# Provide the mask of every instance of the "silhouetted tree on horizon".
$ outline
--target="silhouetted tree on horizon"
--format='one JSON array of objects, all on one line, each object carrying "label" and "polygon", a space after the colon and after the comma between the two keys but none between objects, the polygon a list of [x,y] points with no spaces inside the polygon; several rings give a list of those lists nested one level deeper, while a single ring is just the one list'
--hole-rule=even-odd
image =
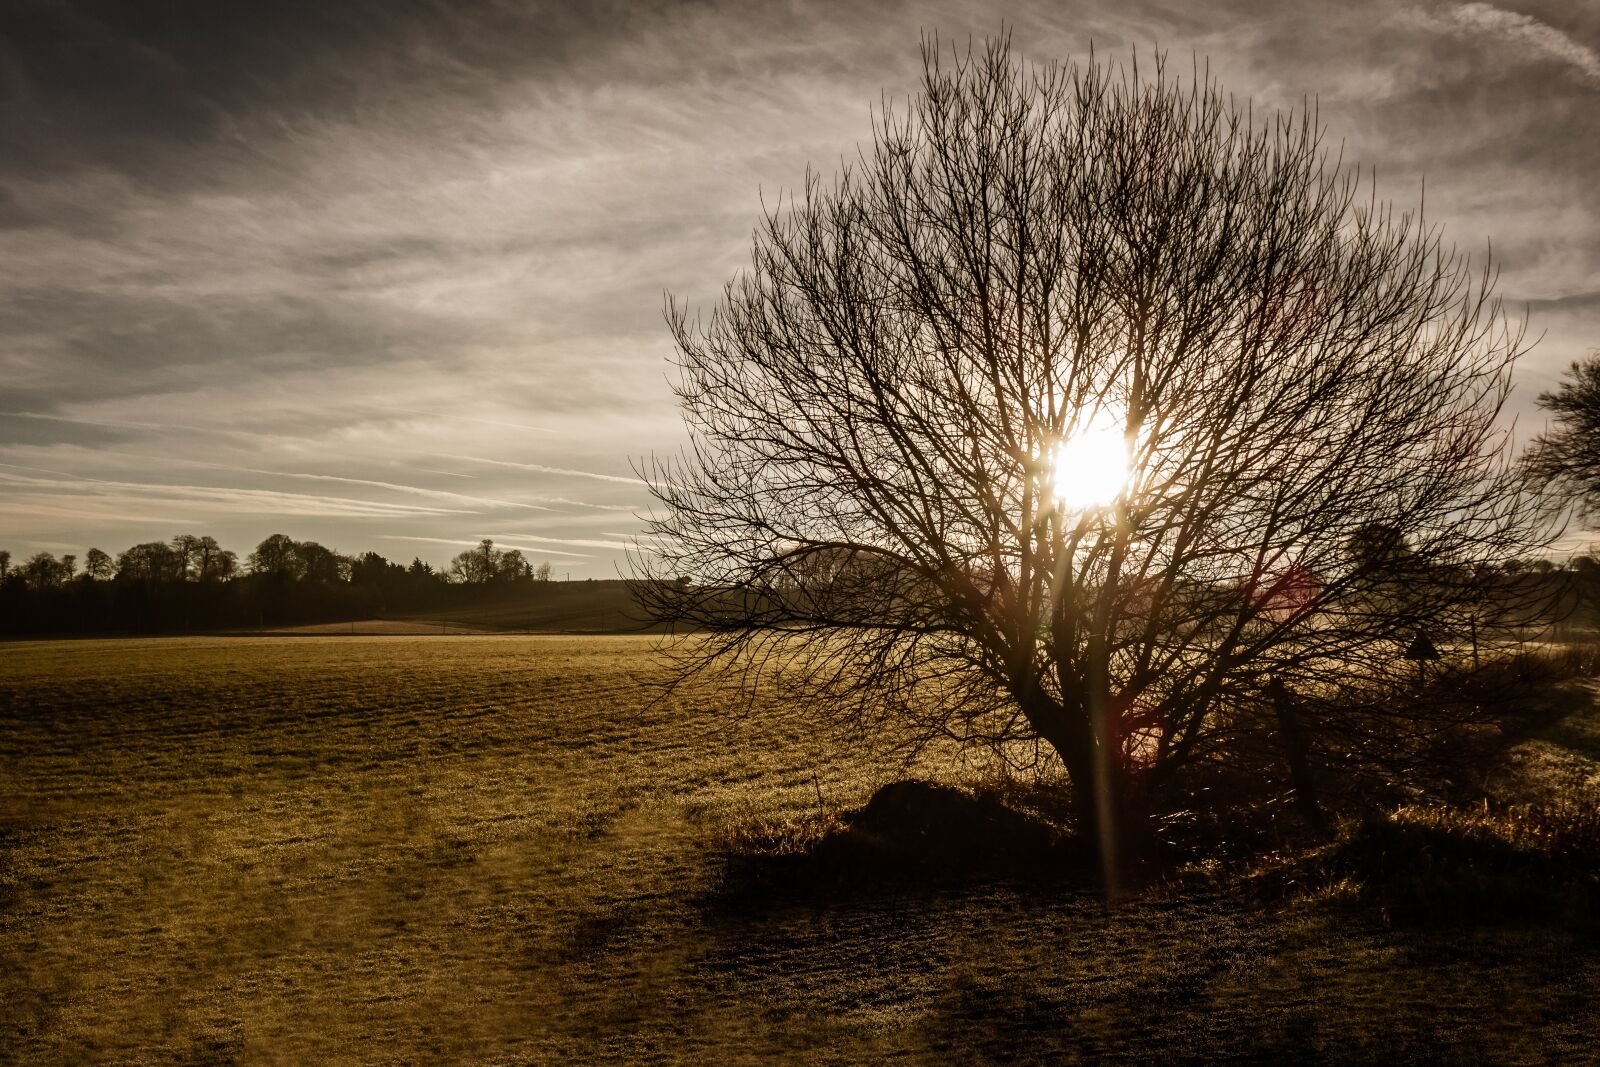
[{"label": "silhouetted tree on horizon", "polygon": [[1538,435],[1530,446],[1525,460],[1534,476],[1554,483],[1580,501],[1585,515],[1591,517],[1600,512],[1600,349],[1585,359],[1571,363],[1566,376],[1554,390],[1540,393],[1538,405],[1555,416],[1555,426]]},{"label": "silhouetted tree on horizon", "polygon": [[496,550],[491,539],[484,538],[475,548],[464,551],[452,559],[449,574],[452,580],[466,584],[485,584],[492,580],[495,573]]},{"label": "silhouetted tree on horizon", "polygon": [[133,546],[119,554],[117,562],[117,579],[125,584],[138,582],[147,584],[183,580],[185,573],[183,556],[166,542],[147,542]]},{"label": "silhouetted tree on horizon", "polygon": [[50,552],[38,552],[20,568],[23,578],[28,587],[35,590],[53,589],[62,586],[74,576],[76,569],[76,556],[68,554],[58,559]]},{"label": "silhouetted tree on horizon", "polygon": [[295,581],[304,575],[303,561],[297,549],[297,543],[285,534],[273,534],[261,541],[248,557],[249,568],[252,574],[262,575],[279,582]]},{"label": "silhouetted tree on horizon", "polygon": [[11,565],[12,551],[0,548],[0,634],[196,632],[363,619],[444,609],[463,612],[491,602],[500,613],[519,595],[533,593],[535,583],[551,579],[549,563],[534,569],[519,550],[500,551],[491,544],[492,577],[478,584],[455,582],[417,556],[407,566],[369,550],[352,558],[314,541],[276,534],[263,539],[249,555],[250,567],[242,571],[236,554],[208,535],[176,534],[171,540],[135,544],[114,557],[98,548],[87,549],[79,575],[76,556],[42,551],[20,567]]},{"label": "silhouetted tree on horizon", "polygon": [[116,564],[111,556],[98,548],[92,547],[86,552],[84,572],[93,580],[100,581],[107,581],[113,579],[116,573]]},{"label": "silhouetted tree on horizon", "polygon": [[497,550],[492,539],[483,538],[476,547],[460,553],[453,560],[448,574],[453,581],[470,585],[482,585],[534,580],[535,572],[520,550]]}]

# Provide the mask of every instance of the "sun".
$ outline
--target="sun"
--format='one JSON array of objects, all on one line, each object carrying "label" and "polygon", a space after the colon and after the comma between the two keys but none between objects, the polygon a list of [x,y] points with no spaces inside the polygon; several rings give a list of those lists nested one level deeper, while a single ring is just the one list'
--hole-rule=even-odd
[{"label": "sun", "polygon": [[1058,507],[1064,511],[1083,511],[1105,506],[1113,502],[1127,486],[1130,474],[1130,462],[1124,430],[1107,412],[1101,412],[1085,426],[1056,446],[1050,457],[1050,485]]}]

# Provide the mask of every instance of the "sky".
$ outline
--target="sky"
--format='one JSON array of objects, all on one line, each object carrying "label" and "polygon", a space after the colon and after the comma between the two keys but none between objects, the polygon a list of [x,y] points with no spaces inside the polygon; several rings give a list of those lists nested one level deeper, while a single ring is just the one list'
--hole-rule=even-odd
[{"label": "sky", "polygon": [[271,533],[438,565],[484,536],[572,577],[615,577],[650,500],[633,471],[645,457],[680,447],[663,294],[707,310],[747,256],[763,203],[800,184],[808,165],[830,176],[869,139],[874,107],[916,90],[923,34],[961,42],[1010,29],[1016,53],[1040,61],[1166,52],[1176,67],[1200,57],[1228,91],[1268,111],[1314,99],[1330,139],[1377,176],[1379,196],[1425,208],[1453,242],[1478,257],[1492,246],[1501,294],[1541,340],[1520,365],[1511,411],[1522,439],[1544,425],[1533,400],[1573,361],[1600,347],[1600,0],[1405,3],[1134,0],[571,3],[434,0],[285,0],[253,5],[198,0],[0,1],[0,545],[18,558],[208,533],[242,555]]}]

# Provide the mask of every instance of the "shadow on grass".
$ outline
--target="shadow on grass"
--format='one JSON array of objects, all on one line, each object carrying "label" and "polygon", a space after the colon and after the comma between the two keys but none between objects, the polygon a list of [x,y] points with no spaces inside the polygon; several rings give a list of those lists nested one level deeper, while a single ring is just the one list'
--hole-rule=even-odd
[{"label": "shadow on grass", "polygon": [[997,882],[1026,882],[1086,888],[1093,886],[1093,858],[1080,842],[1044,820],[1009,807],[998,798],[916,779],[884,785],[864,806],[836,817],[764,824],[736,829],[712,845],[726,860],[723,880],[706,903],[714,908],[740,908],[767,901],[822,904],[838,899],[939,891],[953,886]]},{"label": "shadow on grass", "polygon": [[1600,763],[1600,732],[1592,722],[1561,721],[1543,733],[1543,739],[1573,754],[1595,762]]},{"label": "shadow on grass", "polygon": [[1252,887],[1264,900],[1308,895],[1363,910],[1373,910],[1391,928],[1521,925],[1593,926],[1600,901],[1600,813],[1577,807],[1520,806],[1499,809],[1412,805],[1346,822],[1333,843],[1269,869],[1252,880]]}]

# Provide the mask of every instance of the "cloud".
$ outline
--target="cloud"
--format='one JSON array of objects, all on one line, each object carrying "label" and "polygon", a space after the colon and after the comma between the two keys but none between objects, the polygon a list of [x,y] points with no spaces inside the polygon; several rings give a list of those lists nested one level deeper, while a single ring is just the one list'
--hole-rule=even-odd
[{"label": "cloud", "polygon": [[[516,508],[543,511],[549,511],[548,507],[538,504],[483,497],[396,483],[331,475],[264,470],[256,468],[240,467],[234,469],[244,473],[260,474],[272,477],[308,479],[369,486],[403,493],[487,506],[493,508]],[[222,465],[206,464],[215,467]]]},{"label": "cloud", "polygon": [[215,435],[243,439],[254,445],[287,443],[294,440],[280,433],[255,432],[233,428],[207,427],[177,422],[136,421],[124,419],[91,418],[29,411],[0,411],[0,418],[61,423],[116,430],[152,431],[165,434],[173,433]]},{"label": "cloud", "polygon": [[[75,496],[113,500],[172,500],[191,508],[212,512],[355,517],[432,517],[467,513],[457,509],[390,503],[258,489],[107,480],[50,471],[40,473],[60,475],[53,478],[39,478],[0,470],[0,482],[8,483],[17,494],[50,494],[52,499]],[[30,469],[10,464],[0,464],[13,470]]]},{"label": "cloud", "polygon": [[524,533],[511,535],[501,534],[486,535],[499,542],[513,540],[537,542],[541,545],[548,544],[623,550],[628,550],[633,546],[627,541],[588,539],[575,539],[544,537]]},{"label": "cloud", "polygon": [[[7,516],[14,522],[26,519],[67,519],[76,524],[91,523],[97,525],[139,523],[157,525],[193,526],[197,520],[192,514],[184,513],[129,510],[123,503],[115,502],[102,508],[65,506],[57,503],[20,498],[7,501]],[[29,547],[48,548],[51,542],[31,539]],[[71,544],[74,542],[54,542],[58,544]]]},{"label": "cloud", "polygon": [[1483,2],[1474,2],[1455,7],[1451,13],[1452,20],[1462,30],[1498,38],[1509,45],[1556,61],[1566,66],[1590,84],[1600,88],[1600,52],[1586,46],[1554,27],[1531,16],[1506,10]]},{"label": "cloud", "polygon": [[547,427],[533,426],[520,423],[425,411],[406,408],[389,408],[385,410],[406,414],[419,415],[474,423],[483,425],[542,433],[556,433],[556,431]]},{"label": "cloud", "polygon": [[[274,529],[356,548],[374,517],[362,502],[281,492],[286,477],[417,508],[387,528],[449,547],[471,537],[496,508],[495,526],[583,538],[596,518],[637,509],[646,498],[629,460],[677,450],[684,436],[665,373],[672,347],[660,320],[663,290],[705,309],[744,265],[760,200],[797,185],[808,164],[829,175],[870,135],[869,107],[915,87],[921,28],[958,43],[1011,25],[1017,49],[1035,60],[1166,48],[1176,69],[1197,51],[1229,90],[1274,107],[1318,96],[1332,138],[1384,172],[1384,195],[1414,192],[1426,172],[1430,212],[1469,248],[1493,236],[1508,291],[1557,324],[1536,359],[1560,367],[1600,340],[1600,307],[1578,295],[1600,290],[1600,149],[1592,135],[1596,59],[1583,23],[1550,5],[1526,16],[1493,5],[1147,0],[886,0],[795,0],[791,3],[427,0],[172,5],[164,0],[54,0],[22,5],[0,37],[0,351],[1,461],[102,480],[100,489],[31,489],[27,511],[7,505],[0,538],[7,546],[148,538],[147,522],[195,522],[250,543]],[[229,470],[211,497],[171,491],[193,473],[189,460]],[[592,514],[510,518],[540,505]]]},{"label": "cloud", "polygon": [[[477,547],[483,538],[471,539],[454,539],[409,535],[385,535],[383,539],[456,546]],[[520,551],[532,551],[574,559],[594,559],[592,555],[548,548],[502,543],[496,542],[500,549],[516,549]]]},{"label": "cloud", "polygon": [[587,478],[642,487],[644,483],[639,477],[626,477],[575,469],[556,467],[540,464],[499,460],[481,457],[448,454],[440,453],[444,457],[487,465],[544,473]]},{"label": "cloud", "polygon": [[1593,313],[1600,312],[1600,290],[1591,290],[1533,299],[1528,302],[1532,308],[1542,311],[1555,310],[1566,310],[1585,311]]}]

